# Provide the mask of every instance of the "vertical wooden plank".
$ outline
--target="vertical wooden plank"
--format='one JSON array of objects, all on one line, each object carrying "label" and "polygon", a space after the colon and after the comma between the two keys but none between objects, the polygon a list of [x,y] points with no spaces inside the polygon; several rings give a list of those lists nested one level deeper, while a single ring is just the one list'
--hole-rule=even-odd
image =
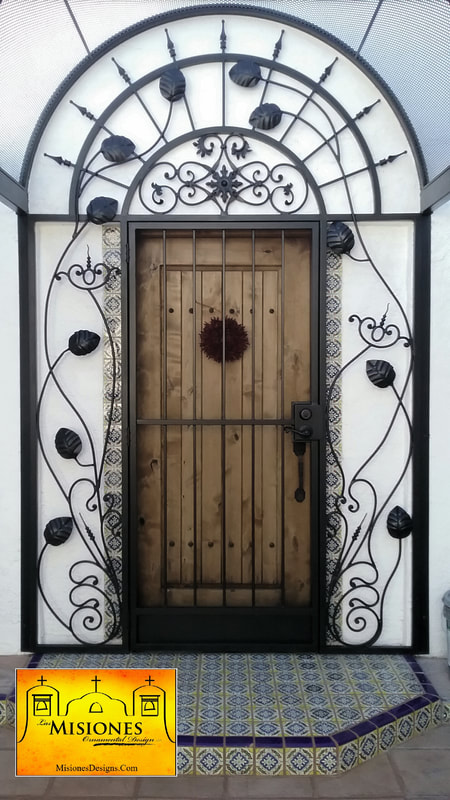
[{"label": "vertical wooden plank", "polygon": [[180,582],[181,574],[181,459],[182,452],[181,445],[181,427],[177,425],[167,425],[167,450],[166,454],[167,466],[166,511],[167,526],[166,573],[168,584],[176,584]]},{"label": "vertical wooden plank", "polygon": [[[252,576],[252,516],[253,512],[252,505],[252,425],[246,425],[242,427],[242,495],[241,507],[242,519],[242,580],[244,584],[251,584]],[[251,595],[247,597],[247,603],[251,605],[252,600]]]},{"label": "vertical wooden plank", "polygon": [[[307,238],[287,233],[285,237],[285,293],[284,369],[285,385],[284,414],[287,419],[291,412],[291,401],[308,401],[310,397],[310,244]],[[298,483],[298,464],[290,439],[285,441],[284,536],[284,547],[285,603],[291,606],[308,604],[310,597],[310,500],[311,495],[309,449],[307,444],[304,459],[304,478],[305,500],[301,503],[297,503],[294,496]]]},{"label": "vertical wooden plank", "polygon": [[242,323],[245,327],[248,333],[250,345],[244,354],[242,360],[242,418],[247,419],[251,419],[252,415],[252,398],[253,392],[252,369],[252,350],[255,345],[254,328],[254,321],[252,305],[253,300],[252,295],[252,270],[245,270],[242,274],[242,281],[243,285],[242,294]]},{"label": "vertical wooden plank", "polygon": [[255,271],[254,301],[253,318],[253,330],[254,362],[254,412],[255,418],[263,418],[263,351],[264,339],[263,316],[263,275],[262,271]]},{"label": "vertical wooden plank", "polygon": [[226,531],[226,583],[240,583],[242,579],[242,436],[243,426],[229,425],[225,429],[225,485]]},{"label": "vertical wooden plank", "polygon": [[194,352],[193,329],[194,320],[193,309],[193,278],[191,270],[181,272],[181,418],[186,419],[193,419],[194,403]]},{"label": "vertical wooden plank", "polygon": [[221,583],[222,579],[221,569],[222,565],[222,451],[221,426],[206,425],[202,431],[202,483],[201,502],[202,506],[201,527],[202,553],[202,583]]},{"label": "vertical wooden plank", "polygon": [[[225,579],[227,583],[240,583],[242,579],[242,513],[241,509],[242,497],[242,426],[228,425],[225,429],[225,515],[227,532],[225,545],[226,571]],[[225,363],[225,418],[232,419],[239,419],[242,415],[242,359]],[[227,316],[242,324],[242,269],[226,272],[225,307]]]},{"label": "vertical wooden plank", "polygon": [[193,426],[183,426],[181,434],[181,448],[182,452],[181,467],[181,583],[193,583],[194,576],[194,481],[193,442]]},{"label": "vertical wooden plank", "polygon": [[276,584],[280,582],[280,576],[277,566],[281,544],[280,535],[280,520],[277,514],[278,508],[278,493],[280,489],[280,472],[277,430],[274,426],[262,426],[262,561],[262,584]]},{"label": "vertical wooden plank", "polygon": [[195,515],[196,533],[194,545],[196,557],[196,568],[194,574],[194,579],[197,585],[201,584],[202,570],[202,519],[203,513],[202,490],[202,470],[203,448],[203,435],[202,427],[197,425],[194,432],[196,445],[195,460],[195,481],[196,503]]},{"label": "vertical wooden plank", "polygon": [[137,411],[137,418],[161,418],[161,364],[162,342],[161,307],[161,284],[162,240],[160,235],[156,237],[143,237],[138,240],[138,248],[136,268],[137,295],[136,300],[136,315]]},{"label": "vertical wooden plank", "polygon": [[[202,429],[201,462],[201,525],[200,530],[201,550],[201,583],[222,583],[222,505],[223,501],[222,490],[222,435],[220,426],[206,424]],[[220,364],[208,358],[200,351],[202,373],[201,396],[201,411],[203,420],[221,418],[222,408],[222,368]],[[222,276],[219,270],[201,272],[202,286],[202,317],[203,323],[210,320],[213,316],[221,317],[222,309]],[[198,593],[198,603],[209,595]]]},{"label": "vertical wooden plank", "polygon": [[[256,271],[254,275],[253,337],[254,355],[254,376],[253,380],[254,418],[262,418],[263,406],[263,352],[264,340],[263,317],[263,276],[262,271]],[[262,582],[262,533],[263,519],[262,496],[262,470],[263,466],[262,435],[261,426],[255,426],[254,431],[253,459],[254,463],[253,509],[254,517],[253,525],[254,531],[254,542],[251,549],[254,550],[254,572],[253,579],[256,585]]]},{"label": "vertical wooden plank", "polygon": [[279,332],[278,318],[279,310],[279,271],[264,271],[263,276],[263,392],[263,418],[275,420],[278,416],[278,399],[279,383],[281,376],[279,344],[278,336]]},{"label": "vertical wooden plank", "polygon": [[177,270],[168,270],[166,278],[167,290],[167,307],[166,312],[167,330],[167,419],[179,419],[181,415],[181,374],[182,352],[182,340],[181,336],[182,328],[181,287],[181,272]]},{"label": "vertical wooden plank", "polygon": [[[241,478],[242,482],[241,499],[242,528],[241,545],[242,580],[244,584],[251,584],[252,576],[252,517],[253,513],[252,502],[252,425],[244,425],[242,429],[242,459]],[[242,278],[243,283],[242,296],[242,322],[248,331],[250,346],[244,355],[242,361],[242,418],[251,420],[253,412],[253,377],[252,373],[253,365],[252,351],[255,345],[252,285],[253,279],[251,269],[243,271]],[[252,605],[251,591],[243,590],[236,596],[240,597],[242,605]]]},{"label": "vertical wooden plank", "polygon": [[254,510],[254,581],[256,585],[262,583],[262,549],[263,513],[263,499],[262,494],[263,488],[263,452],[262,429],[262,425],[256,425],[254,429],[254,496],[253,500]]},{"label": "vertical wooden plank", "polygon": [[[242,417],[242,395],[243,363],[242,358],[232,362],[228,361],[225,365],[225,418],[230,419],[237,419]],[[242,312],[243,270],[227,271],[226,276],[225,304],[226,316],[242,324]]]},{"label": "vertical wooden plank", "polygon": [[297,459],[291,446],[285,446],[284,530],[285,550],[285,563],[284,567],[285,585],[285,603],[289,606],[299,606],[308,604],[310,597],[311,580],[310,573],[310,501],[311,493],[310,470],[310,446],[307,444],[304,459],[304,478],[305,500],[301,503],[296,502],[294,495],[298,484],[298,472]]},{"label": "vertical wooden plank", "polygon": [[162,578],[162,515],[163,465],[161,447],[161,431],[158,426],[140,425],[137,432],[137,509],[138,529],[137,534],[139,603],[144,607],[159,606],[163,604]]},{"label": "vertical wooden plank", "polygon": [[[202,376],[201,383],[201,416],[205,419],[216,419],[221,417],[222,411],[222,365],[208,358],[198,347],[197,357],[201,365]],[[220,271],[203,271],[199,276],[202,285],[201,302],[201,319],[203,325],[215,317],[222,317],[222,276]]]},{"label": "vertical wooden plank", "polygon": [[285,280],[284,335],[284,414],[286,418],[290,418],[292,401],[310,401],[310,247],[309,240],[304,237],[285,234]]},{"label": "vertical wooden plank", "polygon": [[[262,426],[262,440],[262,584],[276,584],[281,579],[277,569],[278,554],[281,547],[280,530],[280,520],[277,514],[278,508],[277,498],[280,487],[280,472],[277,431],[275,426]],[[267,419],[276,419],[278,415],[278,391],[280,371],[278,334],[279,296],[280,285],[279,278],[279,271],[265,270],[263,274],[263,401],[263,417]]]}]

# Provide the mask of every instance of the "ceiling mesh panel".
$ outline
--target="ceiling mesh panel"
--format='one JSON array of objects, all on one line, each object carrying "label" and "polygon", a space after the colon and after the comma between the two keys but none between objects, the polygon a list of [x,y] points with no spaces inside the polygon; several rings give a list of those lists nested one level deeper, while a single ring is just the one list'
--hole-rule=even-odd
[{"label": "ceiling mesh panel", "polygon": [[[450,76],[450,3],[446,0],[384,0],[360,51],[361,56],[377,71],[394,93],[409,117],[422,147],[430,179],[447,167],[449,162]],[[88,54],[63,0],[0,0],[0,102],[3,123],[0,127],[0,166],[15,178],[19,177],[25,151],[35,125],[49,98],[67,74]],[[153,15],[181,8],[214,4],[215,0],[70,0],[70,6],[90,51],[123,29]],[[283,12],[319,26],[358,52],[379,0],[246,0],[246,5]],[[237,0],[227,0],[225,6],[243,5]]]}]

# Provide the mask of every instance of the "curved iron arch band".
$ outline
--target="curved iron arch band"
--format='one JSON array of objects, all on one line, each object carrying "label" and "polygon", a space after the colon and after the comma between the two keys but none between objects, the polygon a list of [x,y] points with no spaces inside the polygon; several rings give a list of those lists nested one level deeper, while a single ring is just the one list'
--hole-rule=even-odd
[{"label": "curved iron arch band", "polygon": [[[373,214],[381,214],[381,196],[379,183],[374,161],[368,145],[356,122],[342,105],[316,81],[292,68],[269,59],[257,56],[258,64],[273,71],[277,71],[305,85],[330,105],[341,117],[358,144],[365,160],[372,187],[373,197]],[[71,184],[69,199],[69,211],[72,215],[77,213],[76,203],[83,166],[90,148],[96,137],[109,118],[117,109],[140,89],[159,78],[170,65],[168,62],[137,80],[120,92],[98,118],[88,134],[79,152]],[[211,63],[232,63],[248,57],[244,54],[230,53],[215,53],[176,60],[179,69]],[[264,138],[275,148],[279,149],[299,164],[301,160],[288,148],[284,149],[275,137]],[[254,132],[251,128],[234,130],[248,136]],[[217,129],[195,129],[195,135],[218,130]],[[168,152],[164,147],[157,150],[157,155]],[[221,128],[222,132],[231,132],[228,126]],[[171,150],[175,145],[175,140],[171,140]]]},{"label": "curved iron arch band", "polygon": [[23,185],[28,186],[34,157],[41,138],[49,120],[66,93],[83,74],[98,60],[114,48],[137,34],[186,17],[209,16],[217,14],[237,15],[241,14],[276,21],[312,35],[328,44],[355,64],[369,79],[386,99],[398,119],[407,138],[415,161],[421,187],[428,181],[428,174],[422,150],[413,127],[404,109],[390,88],[373,67],[351,48],[336,37],[319,27],[291,15],[268,9],[242,4],[230,6],[225,3],[212,5],[186,8],[157,15],[129,26],[103,43],[82,60],[69,74],[54,93],[43,110],[35,127],[25,154],[20,176],[20,181]]}]

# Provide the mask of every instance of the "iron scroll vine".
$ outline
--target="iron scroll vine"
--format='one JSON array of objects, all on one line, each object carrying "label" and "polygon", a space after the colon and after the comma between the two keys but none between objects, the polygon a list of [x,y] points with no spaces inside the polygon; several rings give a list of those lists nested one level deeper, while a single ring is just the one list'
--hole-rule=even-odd
[{"label": "iron scroll vine", "polygon": [[[47,371],[38,400],[37,411],[37,433],[39,446],[44,460],[67,506],[69,516],[52,518],[44,528],[44,544],[38,556],[37,569],[38,587],[46,607],[64,628],[81,644],[92,644],[92,638],[99,630],[102,643],[111,642],[119,636],[121,627],[121,588],[117,565],[110,543],[113,538],[121,537],[121,517],[117,499],[113,492],[102,493],[105,458],[114,411],[118,373],[118,361],[112,334],[97,294],[120,274],[120,269],[101,262],[93,264],[87,247],[86,264],[74,263],[64,270],[63,264],[71,247],[87,225],[77,226],[71,241],[64,251],[54,271],[47,293],[44,317],[44,345]],[[69,395],[59,371],[68,357],[85,358],[96,350],[100,342],[100,336],[93,331],[79,330],[71,334],[66,348],[51,362],[49,351],[49,315],[54,289],[63,281],[88,296],[95,308],[106,334],[106,345],[110,351],[112,366],[112,388],[107,417],[104,443],[101,453],[97,452],[93,435],[83,415]],[[76,533],[84,546],[85,556],[75,559],[68,568],[68,577],[72,587],[68,593],[69,606],[65,614],[55,608],[44,585],[42,575],[47,563],[51,565],[51,550],[62,545]],[[74,421],[79,433],[69,428],[61,428],[54,434],[54,448],[59,458],[76,462],[78,474],[67,484],[61,472],[54,465],[54,458],[42,435],[42,408],[51,384],[56,389],[68,414]]]},{"label": "iron scroll vine", "polygon": [[[139,186],[139,197],[145,209],[154,214],[170,213],[179,203],[189,206],[198,206],[211,200],[221,213],[227,213],[231,204],[236,202],[252,206],[260,206],[268,202],[277,213],[298,213],[307,202],[309,191],[308,186],[300,173],[291,163],[281,163],[271,167],[260,160],[246,161],[251,149],[246,138],[239,134],[222,135],[217,133],[202,136],[192,144],[202,161],[187,161],[178,166],[168,161],[159,161]],[[151,191],[147,188],[150,183]]]},{"label": "iron scroll vine", "polygon": [[[372,269],[391,298],[378,321],[374,316],[351,314],[348,320],[351,325],[355,324],[363,347],[336,372],[327,388],[326,433],[329,462],[338,475],[339,489],[335,492],[327,514],[328,539],[337,549],[337,556],[327,579],[328,631],[330,643],[349,644],[349,633],[359,637],[358,642],[371,647],[379,638],[383,629],[385,602],[388,590],[401,562],[403,548],[402,541],[412,532],[413,524],[409,513],[399,506],[390,507],[393,496],[404,479],[412,457],[412,423],[403,400],[411,379],[414,356],[411,328],[401,303],[374,263],[364,243],[358,223],[354,218],[355,230],[365,257],[356,259],[349,253],[355,243],[352,235],[350,246],[341,251]],[[377,390],[390,390],[394,396],[394,405],[385,429],[380,439],[357,469],[348,474],[331,431],[332,406],[344,375],[349,369],[358,367],[365,358],[366,376]],[[409,440],[406,455],[398,476],[382,498],[379,489],[368,476],[368,468],[382,451],[401,415],[405,419]],[[397,555],[383,583],[374,552],[375,539],[386,534],[386,528],[389,535],[398,542]],[[407,349],[411,356],[398,389],[396,371],[390,362],[372,357],[376,352],[394,348],[399,345]],[[401,324],[387,322],[392,301],[400,314]],[[350,230],[342,223],[336,223],[343,229]],[[365,503],[362,509],[361,490]]]}]

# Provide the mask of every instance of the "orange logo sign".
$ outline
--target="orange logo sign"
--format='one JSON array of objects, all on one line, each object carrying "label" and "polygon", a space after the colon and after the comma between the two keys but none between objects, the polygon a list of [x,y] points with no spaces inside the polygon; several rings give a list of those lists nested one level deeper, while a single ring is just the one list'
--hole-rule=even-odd
[{"label": "orange logo sign", "polygon": [[123,670],[55,669],[33,670],[16,670],[16,775],[69,775],[176,776],[176,669],[141,670],[137,669]]}]

